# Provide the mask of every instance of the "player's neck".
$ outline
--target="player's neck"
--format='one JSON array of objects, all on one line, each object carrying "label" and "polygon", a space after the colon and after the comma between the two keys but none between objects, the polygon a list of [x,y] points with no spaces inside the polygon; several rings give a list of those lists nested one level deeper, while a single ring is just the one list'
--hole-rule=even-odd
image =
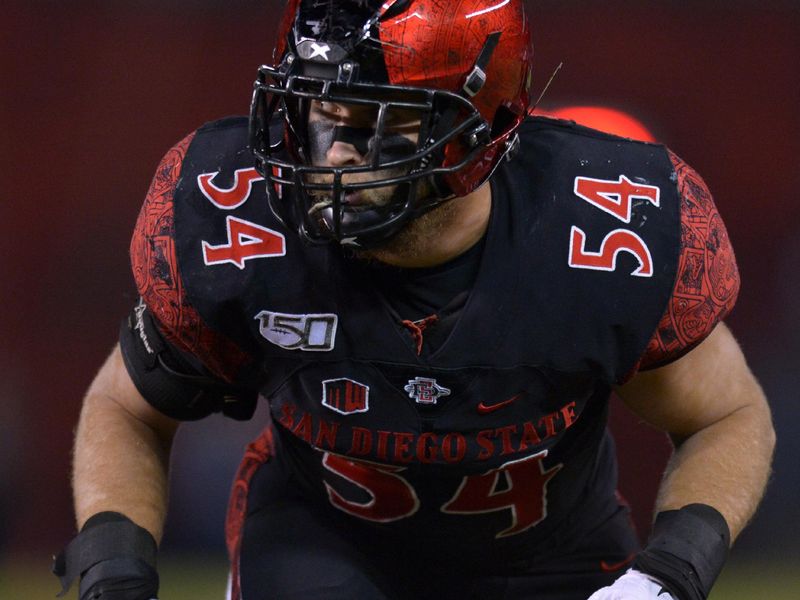
[{"label": "player's neck", "polygon": [[487,183],[468,195],[449,201],[420,217],[388,244],[378,249],[369,252],[368,256],[390,265],[403,268],[424,268],[442,264],[462,254],[475,245],[484,235],[489,223],[492,199],[491,186]]}]

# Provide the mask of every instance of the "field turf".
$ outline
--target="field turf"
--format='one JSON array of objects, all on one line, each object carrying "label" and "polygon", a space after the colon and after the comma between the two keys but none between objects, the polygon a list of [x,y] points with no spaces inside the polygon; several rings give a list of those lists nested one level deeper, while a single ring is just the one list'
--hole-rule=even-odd
[{"label": "field turf", "polygon": [[[800,596],[800,572],[792,565],[761,565],[734,562],[727,566],[708,600],[797,600]],[[214,558],[180,559],[166,558],[161,561],[160,570],[162,582],[160,600],[224,600],[227,570],[224,558]],[[58,581],[49,574],[47,560],[10,558],[6,557],[0,564],[0,600],[52,600],[58,591]],[[65,598],[73,600],[78,596],[74,588]]]}]

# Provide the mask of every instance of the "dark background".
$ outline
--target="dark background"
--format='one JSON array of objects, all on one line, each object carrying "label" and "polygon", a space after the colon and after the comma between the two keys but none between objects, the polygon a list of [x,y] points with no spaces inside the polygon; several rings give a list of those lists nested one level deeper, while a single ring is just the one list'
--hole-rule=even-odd
[{"label": "dark background", "polygon": [[[274,27],[282,2],[261,0],[195,1],[6,1],[0,17],[0,183],[0,283],[3,295],[0,319],[0,552],[46,558],[73,534],[69,474],[71,438],[84,389],[116,340],[118,322],[135,300],[127,255],[130,233],[153,171],[164,151],[206,120],[246,112],[257,65],[270,61]],[[735,246],[744,283],[738,306],[728,321],[770,398],[779,437],[774,474],[762,509],[739,543],[735,555],[749,559],[800,559],[800,426],[797,421],[798,364],[800,360],[798,189],[800,185],[800,9],[795,1],[550,1],[530,2],[536,47],[537,94],[559,62],[565,63],[542,104],[545,109],[577,104],[609,107],[629,112],[703,175],[715,196]],[[224,500],[243,443],[257,431],[257,423],[242,425],[214,418],[181,429],[174,457],[172,510],[165,548],[221,551]],[[615,429],[624,451],[622,489],[635,505],[637,522],[644,528],[667,445],[665,439],[623,415],[615,415]]]}]

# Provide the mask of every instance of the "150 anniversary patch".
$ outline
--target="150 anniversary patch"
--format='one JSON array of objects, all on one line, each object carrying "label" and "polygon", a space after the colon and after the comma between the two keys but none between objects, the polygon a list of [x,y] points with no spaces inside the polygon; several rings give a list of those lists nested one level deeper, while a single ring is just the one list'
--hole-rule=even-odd
[{"label": "150 anniversary patch", "polygon": [[331,351],[334,347],[338,321],[337,314],[289,314],[266,311],[262,311],[255,317],[259,322],[260,334],[271,343],[288,350],[315,351]]}]

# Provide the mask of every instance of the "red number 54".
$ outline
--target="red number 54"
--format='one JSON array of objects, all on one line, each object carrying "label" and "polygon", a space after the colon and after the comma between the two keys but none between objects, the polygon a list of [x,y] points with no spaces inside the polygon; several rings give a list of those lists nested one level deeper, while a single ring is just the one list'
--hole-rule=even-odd
[{"label": "red number 54", "polygon": [[[586,246],[586,233],[574,225],[571,229],[568,264],[571,268],[611,271],[615,271],[617,258],[620,252],[631,253],[638,261],[640,266],[630,274],[641,277],[651,277],[653,273],[653,261],[648,246],[642,238],[632,231],[620,228],[608,233],[602,241],[598,251],[587,251]],[[660,189],[655,186],[635,183],[623,175],[617,180],[603,180],[581,177],[575,179],[574,191],[577,196],[626,224],[630,224],[633,199],[645,200],[656,206],[660,206]]]},{"label": "red number 54", "polygon": [[[482,474],[465,476],[452,498],[440,508],[441,512],[451,514],[479,514],[505,510],[510,511],[510,526],[496,534],[496,539],[523,533],[546,518],[546,487],[551,478],[561,469],[561,464],[546,470],[542,462],[548,451],[543,451],[532,456],[510,462]],[[328,470],[361,488],[370,498],[366,501],[349,500],[325,482],[331,504],[343,511],[366,520],[383,523],[395,521],[411,516],[420,508],[420,502],[413,486],[399,474],[405,468],[351,459],[325,452],[322,463]]]}]

